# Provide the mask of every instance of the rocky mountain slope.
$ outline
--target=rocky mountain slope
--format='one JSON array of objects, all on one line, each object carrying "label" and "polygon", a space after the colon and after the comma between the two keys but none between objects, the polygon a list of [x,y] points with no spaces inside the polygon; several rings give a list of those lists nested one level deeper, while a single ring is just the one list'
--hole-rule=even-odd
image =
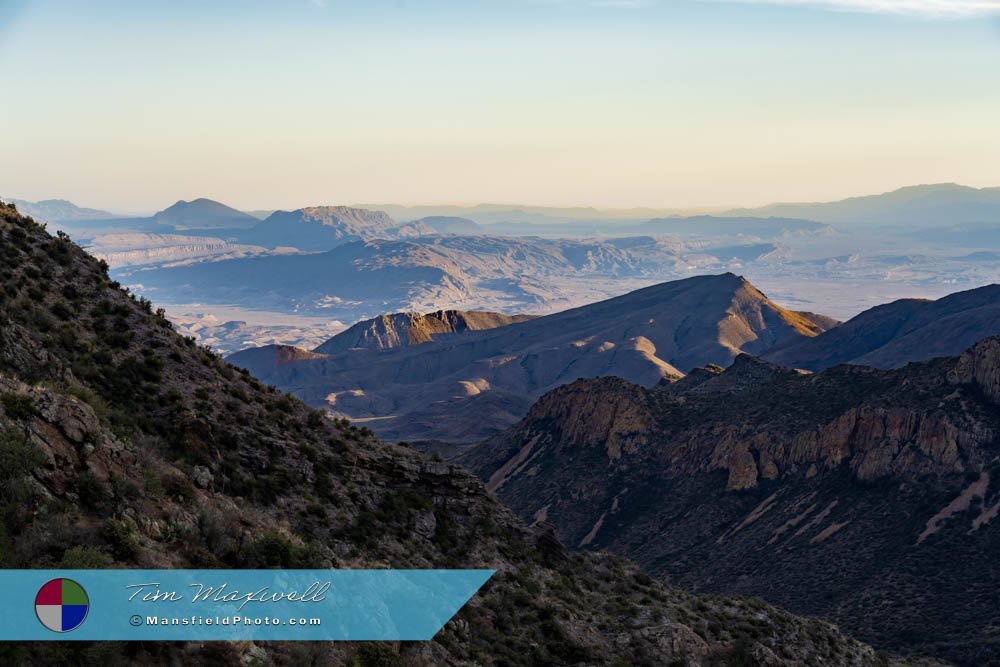
[{"label": "rocky mountain slope", "polygon": [[461,469],[373,439],[366,430],[328,418],[287,395],[271,390],[176,333],[148,302],[130,297],[107,278],[104,268],[64,236],[55,238],[7,205],[0,205],[0,563],[4,567],[491,567],[498,571],[491,583],[431,642],[393,645],[205,643],[77,644],[69,658],[59,644],[7,642],[0,649],[2,664],[251,664],[459,665],[616,664],[649,665],[795,664],[884,665],[890,660],[820,621],[797,618],[753,599],[693,596],[655,582],[625,561],[605,555],[568,553],[545,526],[527,528]]},{"label": "rocky mountain slope", "polygon": [[447,337],[418,346],[383,350],[346,350],[326,358],[299,359],[269,368],[261,363],[273,357],[265,351],[249,351],[231,357],[234,363],[251,368],[260,379],[292,392],[316,407],[324,406],[349,417],[372,419],[370,427],[385,437],[413,440],[429,439],[468,443],[495,433],[519,420],[536,398],[554,387],[584,377],[615,375],[649,386],[708,362],[726,365],[740,352],[760,353],[790,339],[813,336],[823,330],[823,325],[775,304],[745,280],[732,274],[698,277],[665,283],[579,308],[499,328]]},{"label": "rocky mountain slope", "polygon": [[792,341],[777,347],[765,355],[767,359],[783,365],[812,370],[818,370],[842,363],[867,365],[882,368],[895,368],[911,362],[960,353],[977,340],[1000,333],[1000,285],[995,284],[949,295],[938,300],[904,299],[872,308],[813,339]]},{"label": "rocky mountain slope", "polygon": [[342,206],[318,206],[304,208],[293,211],[277,211],[258,223],[252,230],[236,233],[241,242],[262,245],[267,247],[286,246],[296,247],[301,250],[326,251],[346,242],[409,237],[433,233],[430,228],[417,223],[402,226],[383,212]]},{"label": "rocky mountain slope", "polygon": [[565,543],[583,549],[609,550],[635,559],[653,574],[697,591],[730,591],[759,596],[798,612],[834,620],[864,639],[897,650],[931,654],[971,666],[988,664],[1000,651],[995,588],[1000,579],[1000,518],[1000,338],[989,338],[962,354],[884,371],[862,366],[837,366],[817,374],[799,372],[742,355],[729,369],[705,368],[679,382],[649,389],[614,378],[582,380],[544,395],[517,427],[460,455],[457,459],[476,471],[491,489],[524,519],[551,522]]},{"label": "rocky mountain slope", "polygon": [[360,322],[331,338],[316,348],[315,352],[328,355],[361,348],[366,349],[382,350],[428,343],[436,337],[444,334],[493,329],[518,322],[528,321],[533,317],[520,315],[510,316],[501,313],[478,311],[439,310],[425,315],[412,312],[391,314]]}]

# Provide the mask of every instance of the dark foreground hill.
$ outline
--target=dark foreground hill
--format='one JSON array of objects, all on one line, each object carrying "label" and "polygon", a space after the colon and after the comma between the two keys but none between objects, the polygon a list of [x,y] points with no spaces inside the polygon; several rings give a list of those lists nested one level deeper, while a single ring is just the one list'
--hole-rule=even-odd
[{"label": "dark foreground hill", "polygon": [[583,380],[546,394],[517,427],[458,456],[524,519],[549,521],[566,544],[585,549],[609,550],[633,558],[653,574],[696,591],[724,591],[759,596],[798,612],[832,619],[868,641],[897,650],[931,654],[971,666],[986,665],[1000,654],[1000,558],[1000,338],[989,338],[957,357],[942,358],[888,371],[859,366],[838,366],[817,374],[801,373],[742,355],[728,370],[713,367],[693,372],[678,382],[649,390],[615,378]]},{"label": "dark foreground hill", "polygon": [[461,469],[373,439],[366,431],[328,418],[286,395],[265,387],[172,331],[165,319],[112,284],[101,266],[65,237],[55,238],[8,206],[0,206],[0,562],[5,567],[490,567],[499,570],[494,579],[432,642],[379,645],[327,643],[137,643],[64,645],[3,643],[0,664],[206,664],[356,665],[563,664],[797,664],[878,665],[888,660],[821,621],[798,618],[754,600],[693,596],[657,583],[624,560],[604,555],[568,553],[544,526],[527,528]]}]

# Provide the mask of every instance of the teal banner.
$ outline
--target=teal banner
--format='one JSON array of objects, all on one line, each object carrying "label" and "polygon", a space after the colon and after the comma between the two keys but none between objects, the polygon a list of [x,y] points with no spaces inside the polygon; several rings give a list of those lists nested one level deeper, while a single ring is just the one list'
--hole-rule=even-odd
[{"label": "teal banner", "polygon": [[493,570],[0,570],[0,585],[5,594],[0,599],[0,640],[304,640],[323,641],[430,640],[492,576]]}]

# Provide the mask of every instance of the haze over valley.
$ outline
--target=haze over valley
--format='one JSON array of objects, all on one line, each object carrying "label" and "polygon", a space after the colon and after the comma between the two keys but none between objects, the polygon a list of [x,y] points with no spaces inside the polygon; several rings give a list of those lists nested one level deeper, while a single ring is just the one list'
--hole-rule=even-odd
[{"label": "haze over valley", "polygon": [[110,265],[114,276],[133,290],[161,304],[184,332],[224,353],[265,344],[313,345],[357,321],[393,312],[451,309],[542,315],[590,303],[664,281],[727,271],[736,272],[787,307],[847,319],[868,308],[899,298],[935,298],[1000,280],[1000,235],[993,231],[1000,212],[998,190],[936,184],[823,204],[778,204],[758,209],[718,210],[708,212],[637,209],[608,210],[496,205],[359,208],[348,206],[307,207],[292,212],[256,211],[248,214],[209,199],[183,200],[151,216],[138,218],[79,208],[61,199],[20,206],[65,231]]}]

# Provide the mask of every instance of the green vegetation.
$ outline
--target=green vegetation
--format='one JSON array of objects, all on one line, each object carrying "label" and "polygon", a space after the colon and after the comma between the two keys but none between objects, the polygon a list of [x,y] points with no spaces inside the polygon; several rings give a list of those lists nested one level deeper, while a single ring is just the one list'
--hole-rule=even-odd
[{"label": "green vegetation", "polygon": [[30,444],[21,432],[10,429],[0,429],[0,564],[9,563],[14,540],[24,529],[29,522],[31,514],[30,507],[27,502],[29,498],[28,476],[42,461],[42,453],[38,448]]},{"label": "green vegetation", "polygon": [[118,560],[128,562],[132,561],[138,556],[140,547],[140,540],[137,527],[134,522],[128,520],[108,519],[105,523],[101,534],[108,543],[112,554]]}]

